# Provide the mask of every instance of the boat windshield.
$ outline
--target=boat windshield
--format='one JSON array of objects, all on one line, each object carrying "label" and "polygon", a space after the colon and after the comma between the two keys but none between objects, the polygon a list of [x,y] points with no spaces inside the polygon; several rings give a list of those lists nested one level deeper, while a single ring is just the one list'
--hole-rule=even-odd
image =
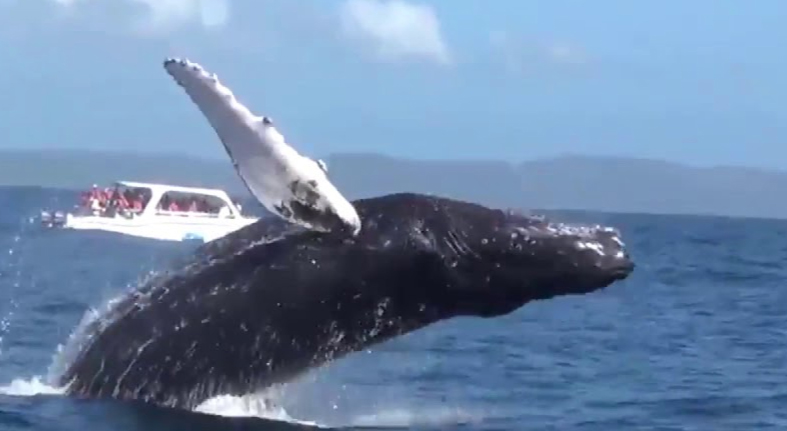
[{"label": "boat windshield", "polygon": [[192,192],[174,191],[167,191],[162,196],[156,207],[157,214],[166,215],[203,216],[211,217],[230,218],[234,217],[233,213],[230,208],[227,201],[221,197]]}]

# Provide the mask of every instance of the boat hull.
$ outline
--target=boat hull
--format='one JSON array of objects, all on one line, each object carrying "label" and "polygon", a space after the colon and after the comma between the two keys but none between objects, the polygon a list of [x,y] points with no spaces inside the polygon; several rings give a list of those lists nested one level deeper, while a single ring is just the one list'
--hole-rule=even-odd
[{"label": "boat hull", "polygon": [[228,218],[224,219],[207,217],[191,217],[174,215],[168,216],[129,218],[121,217],[77,216],[68,213],[61,228],[75,230],[94,230],[152,239],[168,241],[201,241],[208,242],[226,235],[245,226],[255,222],[257,218]]}]

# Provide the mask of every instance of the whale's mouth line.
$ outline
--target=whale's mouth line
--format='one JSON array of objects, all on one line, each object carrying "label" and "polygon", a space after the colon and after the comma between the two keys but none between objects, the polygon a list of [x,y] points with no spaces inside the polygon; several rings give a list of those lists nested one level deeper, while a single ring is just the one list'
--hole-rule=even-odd
[{"label": "whale's mouth line", "polygon": [[619,264],[609,270],[610,277],[615,281],[619,280],[623,280],[632,274],[636,266],[633,262],[627,260],[626,263]]}]

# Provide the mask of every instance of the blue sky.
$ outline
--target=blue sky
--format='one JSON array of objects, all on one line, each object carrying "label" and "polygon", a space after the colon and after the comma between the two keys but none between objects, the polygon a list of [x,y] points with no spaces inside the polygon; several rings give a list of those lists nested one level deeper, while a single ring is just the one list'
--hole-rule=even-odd
[{"label": "blue sky", "polygon": [[488,159],[523,160],[570,153],[648,157],[702,165],[735,164],[787,168],[787,49],[787,2],[774,0],[611,1],[439,0],[0,0],[0,63],[4,69],[0,89],[6,107],[0,117],[0,148],[83,148],[175,152],[211,157],[224,157],[221,147],[202,117],[160,66],[165,56],[186,56],[213,72],[256,112],[272,116],[288,139],[305,152],[316,155],[347,151],[377,152],[412,158]]}]

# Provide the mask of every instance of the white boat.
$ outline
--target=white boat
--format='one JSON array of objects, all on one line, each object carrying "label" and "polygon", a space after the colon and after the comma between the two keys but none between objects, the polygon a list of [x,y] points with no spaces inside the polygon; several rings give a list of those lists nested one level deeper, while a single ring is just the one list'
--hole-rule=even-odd
[{"label": "white boat", "polygon": [[[97,230],[153,239],[171,241],[197,240],[207,242],[219,238],[258,220],[254,217],[246,217],[241,214],[240,206],[233,202],[225,191],[218,189],[198,188],[149,183],[125,181],[119,181],[114,184],[108,204],[101,206],[97,200],[92,198],[75,213],[49,212],[44,211],[41,215],[41,223],[46,226],[77,230]],[[119,203],[122,199],[124,203],[132,199],[136,204],[136,209]],[[173,209],[172,204],[181,206]]]}]

